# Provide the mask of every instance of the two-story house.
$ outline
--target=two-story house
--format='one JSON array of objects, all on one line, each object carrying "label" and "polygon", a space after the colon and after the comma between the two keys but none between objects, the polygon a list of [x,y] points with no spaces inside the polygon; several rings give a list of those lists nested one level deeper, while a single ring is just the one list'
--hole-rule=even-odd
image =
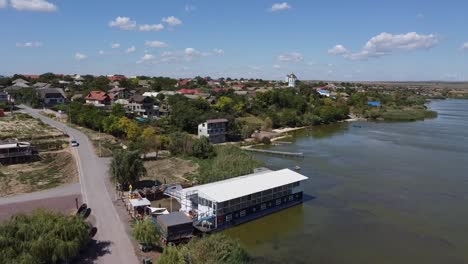
[{"label": "two-story house", "polygon": [[154,102],[153,98],[147,96],[137,95],[132,95],[128,100],[127,108],[129,112],[130,112],[136,116],[138,116],[146,118],[153,118],[157,116],[158,116],[158,110],[159,108],[154,106]]},{"label": "two-story house", "polygon": [[204,123],[198,125],[198,135],[199,137],[203,136],[208,137],[211,143],[222,143],[226,141],[227,126],[228,120],[226,119],[212,119],[208,120]]},{"label": "two-story house", "polygon": [[86,104],[89,104],[97,106],[102,106],[109,105],[111,104],[111,100],[110,96],[106,93],[102,91],[91,91],[85,98]]},{"label": "two-story house", "polygon": [[39,88],[41,89],[37,89],[37,93],[44,106],[52,106],[56,105],[63,104],[65,103],[66,95],[62,88]]}]

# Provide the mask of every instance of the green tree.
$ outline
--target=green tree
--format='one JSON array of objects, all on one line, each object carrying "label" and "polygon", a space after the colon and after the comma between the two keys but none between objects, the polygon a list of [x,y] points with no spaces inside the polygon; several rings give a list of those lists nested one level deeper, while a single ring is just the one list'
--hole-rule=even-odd
[{"label": "green tree", "polygon": [[213,106],[216,110],[224,112],[229,112],[232,110],[234,102],[232,98],[225,96],[221,96],[218,100],[216,104]]},{"label": "green tree", "polygon": [[125,106],[121,104],[115,103],[117,104],[113,104],[112,107],[111,113],[112,115],[117,117],[121,117],[125,116]]},{"label": "green tree", "polygon": [[147,218],[145,219],[136,221],[134,225],[133,224],[132,235],[140,244],[147,246],[159,245],[160,239],[160,234],[151,218]]},{"label": "green tree", "polygon": [[113,153],[113,157],[110,168],[113,181],[121,185],[126,187],[130,184],[134,185],[138,180],[146,174],[146,169],[140,156],[140,152],[136,151],[118,150]]},{"label": "green tree", "polygon": [[160,264],[184,264],[188,263],[185,260],[182,250],[174,246],[166,246],[164,249],[163,253],[159,259],[157,263]]},{"label": "green tree", "polygon": [[16,215],[0,225],[0,263],[10,264],[11,263],[57,263],[68,262],[78,255],[87,245],[91,238],[89,234],[91,227],[82,217],[66,215],[54,212],[42,210],[38,210],[29,215]]},{"label": "green tree", "polygon": [[212,145],[207,137],[202,137],[199,139],[195,139],[193,144],[192,151],[192,155],[195,157],[203,159],[211,158],[215,156],[216,154],[213,145]]},{"label": "green tree", "polygon": [[250,259],[249,255],[240,244],[239,241],[222,234],[214,234],[212,235],[208,235],[202,238],[197,238],[193,239],[187,244],[177,248],[173,247],[166,247],[158,263],[167,263],[214,264],[220,263],[227,264],[239,264],[248,263]]}]

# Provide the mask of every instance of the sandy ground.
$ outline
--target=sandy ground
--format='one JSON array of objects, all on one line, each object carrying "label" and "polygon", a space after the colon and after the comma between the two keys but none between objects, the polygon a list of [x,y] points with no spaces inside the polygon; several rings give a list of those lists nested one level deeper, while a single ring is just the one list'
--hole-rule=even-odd
[{"label": "sandy ground", "polygon": [[287,127],[288,128],[274,129],[273,128],[272,132],[278,133],[280,134],[289,132],[303,129],[306,127],[295,127],[291,128]]},{"label": "sandy ground", "polygon": [[56,187],[63,184],[78,182],[78,173],[75,161],[72,154],[67,150],[40,154],[40,160],[28,163],[24,163],[8,165],[4,165],[0,167],[0,175],[1,179],[0,184],[0,197],[4,197],[14,195],[32,192]]},{"label": "sandy ground", "polygon": [[185,175],[196,172],[198,168],[197,164],[189,160],[185,160],[178,158],[172,157],[158,160],[150,161],[146,161],[144,165],[147,170],[147,175],[144,179],[158,180],[162,183],[182,183],[189,181],[185,177]]}]

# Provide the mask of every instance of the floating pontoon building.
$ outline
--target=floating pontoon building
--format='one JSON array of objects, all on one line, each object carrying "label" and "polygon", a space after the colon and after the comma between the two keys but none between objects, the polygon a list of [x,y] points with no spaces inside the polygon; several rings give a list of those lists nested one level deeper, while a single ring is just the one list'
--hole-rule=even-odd
[{"label": "floating pontoon building", "polygon": [[302,203],[303,191],[302,182],[308,178],[298,173],[288,169],[273,171],[263,168],[257,170],[252,174],[184,189],[179,186],[175,186],[166,190],[165,194],[174,197],[181,203],[181,207],[180,211],[184,212],[193,219],[193,225],[200,230],[207,232],[221,229],[248,221],[300,203]]}]

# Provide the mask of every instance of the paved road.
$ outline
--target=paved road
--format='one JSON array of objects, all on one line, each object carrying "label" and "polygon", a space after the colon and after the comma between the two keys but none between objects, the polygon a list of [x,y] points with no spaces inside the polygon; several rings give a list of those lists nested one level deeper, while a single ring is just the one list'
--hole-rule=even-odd
[{"label": "paved road", "polygon": [[126,233],[123,225],[112,202],[112,198],[106,188],[105,182],[108,181],[108,161],[105,159],[98,158],[91,143],[86,135],[79,131],[69,127],[59,122],[39,114],[39,110],[37,110],[22,106],[25,112],[34,117],[40,118],[44,122],[65,132],[80,143],[79,147],[73,149],[76,158],[77,158],[81,187],[82,198],[92,210],[92,216],[94,217],[98,232],[95,238],[100,242],[110,242],[109,254],[105,254],[97,259],[96,263],[122,263],[129,264],[138,263],[131,240]]}]

